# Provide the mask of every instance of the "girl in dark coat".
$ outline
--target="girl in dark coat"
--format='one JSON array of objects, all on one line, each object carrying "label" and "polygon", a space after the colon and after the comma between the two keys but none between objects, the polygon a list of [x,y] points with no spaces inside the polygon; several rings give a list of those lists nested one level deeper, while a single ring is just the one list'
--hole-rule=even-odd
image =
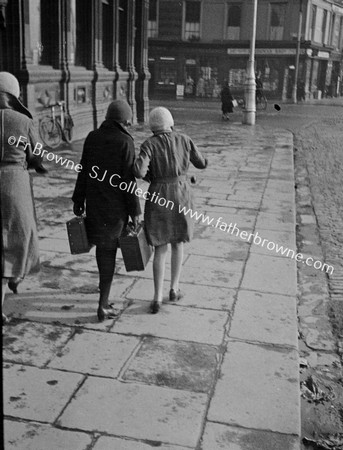
[{"label": "girl in dark coat", "polygon": [[[32,154],[37,141],[31,114],[19,100],[20,89],[18,80],[11,74],[7,72],[0,72],[0,183],[1,247],[2,305],[4,301],[7,284],[14,293],[19,283],[27,274],[39,271],[39,252],[33,194],[28,168],[33,168],[39,173],[47,173],[42,164],[41,158]],[[7,322],[8,318],[2,313],[3,323]]]},{"label": "girl in dark coat", "polygon": [[230,90],[228,82],[225,82],[224,86],[221,92],[222,112],[222,116],[223,120],[229,120],[229,118],[228,114],[233,112],[233,105],[232,100],[233,102],[233,97]]},{"label": "girl in dark coat", "polygon": [[115,268],[116,254],[118,246],[118,239],[127,223],[129,215],[136,226],[141,211],[138,196],[121,188],[136,182],[132,170],[135,154],[133,138],[127,131],[126,126],[132,117],[132,112],[128,103],[122,100],[115,100],[109,105],[105,120],[99,128],[88,135],[85,141],[81,163],[82,169],[78,177],[72,199],[74,203],[74,213],[78,216],[82,215],[85,209],[84,205],[86,201],[87,232],[90,243],[96,245],[96,257],[99,273],[99,279],[100,295],[97,315],[100,321],[117,316],[108,301]]},{"label": "girl in dark coat", "polygon": [[172,130],[174,123],[172,115],[167,108],[158,107],[151,111],[149,118],[150,127],[154,135],[148,139],[142,144],[139,156],[135,162],[134,173],[137,177],[147,179],[150,183],[144,214],[144,222],[149,243],[155,247],[153,270],[155,292],[151,307],[151,313],[157,313],[162,303],[165,265],[168,244],[171,243],[171,283],[169,295],[169,300],[174,301],[180,298],[179,283],[181,272],[183,256],[183,243],[192,240],[194,220],[183,212],[194,208],[192,191],[186,177],[190,162],[198,169],[206,168],[207,162],[190,138],[185,135],[177,133]]}]

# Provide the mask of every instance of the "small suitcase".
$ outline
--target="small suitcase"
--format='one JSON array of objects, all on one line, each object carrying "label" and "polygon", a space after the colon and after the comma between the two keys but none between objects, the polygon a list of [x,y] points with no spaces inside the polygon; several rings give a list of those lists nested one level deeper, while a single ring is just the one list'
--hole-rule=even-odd
[{"label": "small suitcase", "polygon": [[119,238],[119,242],[125,266],[127,272],[134,271],[143,271],[145,268],[153,252],[153,247],[148,244],[145,233],[143,221],[138,226],[136,230],[134,230],[128,226],[126,234]]},{"label": "small suitcase", "polygon": [[76,254],[87,253],[93,246],[89,244],[87,234],[85,221],[85,217],[74,217],[73,219],[69,220],[66,224],[69,242],[71,254]]}]

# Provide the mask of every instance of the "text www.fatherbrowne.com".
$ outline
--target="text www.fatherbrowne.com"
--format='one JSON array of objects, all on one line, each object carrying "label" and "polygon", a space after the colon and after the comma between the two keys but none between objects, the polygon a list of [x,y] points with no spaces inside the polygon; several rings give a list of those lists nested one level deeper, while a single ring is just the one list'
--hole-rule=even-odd
[{"label": "text www.fatherbrowne.com", "polygon": [[310,256],[307,257],[301,253],[297,253],[292,249],[283,246],[261,237],[257,231],[254,233],[248,233],[247,231],[239,229],[236,223],[232,223],[228,224],[222,220],[220,216],[217,220],[206,215],[185,207],[179,207],[179,212],[189,216],[196,221],[212,227],[217,228],[226,233],[239,237],[243,240],[254,243],[254,244],[262,247],[266,247],[269,251],[273,251],[277,254],[288,257],[302,263],[321,271],[332,274],[334,270],[334,267],[315,259]]}]

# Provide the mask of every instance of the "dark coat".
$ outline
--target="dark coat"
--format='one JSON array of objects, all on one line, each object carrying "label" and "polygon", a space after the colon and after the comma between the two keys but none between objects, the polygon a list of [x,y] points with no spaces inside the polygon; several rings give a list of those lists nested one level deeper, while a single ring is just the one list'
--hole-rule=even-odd
[{"label": "dark coat", "polygon": [[133,138],[120,124],[107,120],[102,123],[99,129],[91,132],[85,140],[81,162],[82,169],[78,176],[72,199],[75,204],[86,204],[87,229],[90,242],[95,245],[108,247],[115,244],[128,220],[128,216],[134,217],[141,213],[139,199],[134,193],[135,178],[132,172],[135,154]]},{"label": "dark coat", "polygon": [[0,93],[0,121],[3,115],[3,131],[0,122],[0,152],[1,156],[0,169],[0,207],[2,242],[2,278],[24,278],[28,273],[37,271],[39,267],[39,250],[33,194],[28,168],[35,168],[37,172],[43,173],[47,171],[42,166],[42,157],[33,155],[32,151],[38,141],[36,135],[31,115],[23,113],[23,109],[16,110],[17,100],[9,94]]},{"label": "dark coat", "polygon": [[222,109],[223,114],[230,113],[234,112],[233,111],[233,105],[232,103],[233,97],[231,93],[230,88],[227,86],[226,86],[222,89],[221,93]]}]

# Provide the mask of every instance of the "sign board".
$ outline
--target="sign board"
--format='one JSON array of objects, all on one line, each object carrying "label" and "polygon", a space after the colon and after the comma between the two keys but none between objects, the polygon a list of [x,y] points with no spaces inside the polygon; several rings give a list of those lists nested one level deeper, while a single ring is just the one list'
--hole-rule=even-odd
[{"label": "sign board", "polygon": [[[295,55],[296,53],[296,49],[294,48],[256,48],[255,50],[255,54],[258,55],[281,55],[279,56],[286,55]],[[249,55],[250,53],[250,49],[244,48],[239,49],[237,48],[228,48],[227,50],[227,54],[232,55]]]}]

